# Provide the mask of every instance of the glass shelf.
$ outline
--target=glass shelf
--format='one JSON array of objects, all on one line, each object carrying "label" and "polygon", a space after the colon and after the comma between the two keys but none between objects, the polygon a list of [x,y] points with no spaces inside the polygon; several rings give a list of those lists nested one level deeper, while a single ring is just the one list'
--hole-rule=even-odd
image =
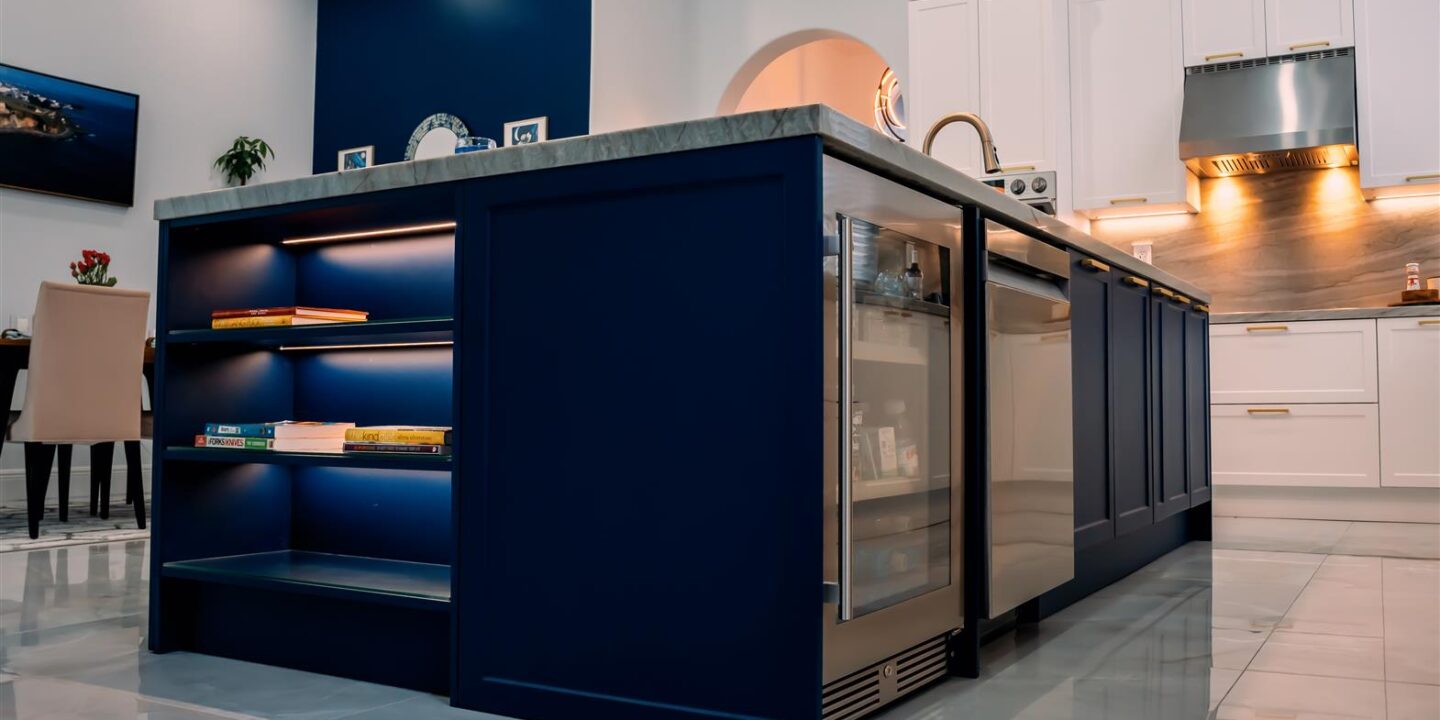
[{"label": "glass shelf", "polygon": [[366,453],[282,452],[263,450],[251,450],[176,446],[165,449],[164,454],[166,460],[201,462],[277,464],[356,468],[431,470],[449,472],[452,466],[451,456],[444,456],[390,453]]},{"label": "glass shelf", "polygon": [[447,317],[433,317],[371,321],[360,323],[332,323],[313,325],[224,329],[200,329],[172,330],[165,337],[167,344],[223,343],[243,344],[277,347],[283,346],[320,347],[336,345],[373,345],[448,342],[453,341],[454,319]]},{"label": "glass shelf", "polygon": [[450,603],[450,566],[444,565],[291,550],[171,562],[163,565],[163,577],[209,582],[268,590],[317,595],[361,602],[371,602],[419,609],[447,611]]}]

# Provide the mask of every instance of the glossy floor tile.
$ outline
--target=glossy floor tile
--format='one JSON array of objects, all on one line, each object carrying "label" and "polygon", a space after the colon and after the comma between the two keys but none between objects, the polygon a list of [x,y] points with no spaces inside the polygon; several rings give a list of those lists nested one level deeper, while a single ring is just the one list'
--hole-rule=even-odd
[{"label": "glossy floor tile", "polygon": [[1213,522],[1214,546],[1219,548],[1329,554],[1353,523],[1346,521],[1229,517],[1214,517]]},{"label": "glossy floor tile", "polygon": [[[1217,542],[1188,545],[1038,624],[1021,626],[984,647],[984,675],[978,679],[948,679],[875,716],[883,720],[1118,720],[1240,718],[1356,718],[1437,720],[1440,711],[1440,560],[1281,551],[1275,541],[1241,533],[1227,539],[1217,522]],[[0,554],[0,720],[275,718],[317,720],[504,720],[450,708],[444,697],[191,653],[151,654],[144,650],[147,579],[146,542],[140,541]],[[1313,535],[1293,546],[1317,550],[1346,531],[1303,529]]]},{"label": "glossy floor tile", "polygon": [[1336,554],[1422,559],[1440,559],[1440,525],[1416,523],[1391,523],[1357,522],[1351,525],[1330,552]]}]

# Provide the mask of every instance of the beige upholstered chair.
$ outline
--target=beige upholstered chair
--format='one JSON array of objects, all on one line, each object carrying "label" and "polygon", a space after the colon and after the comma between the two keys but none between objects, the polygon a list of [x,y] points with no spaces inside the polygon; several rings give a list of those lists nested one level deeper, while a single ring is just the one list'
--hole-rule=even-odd
[{"label": "beige upholstered chair", "polygon": [[[29,535],[36,539],[57,445],[91,444],[93,485],[97,477],[103,485],[102,502],[108,506],[109,473],[115,442],[141,439],[142,364],[150,293],[143,291],[43,282],[40,289],[35,310],[35,332],[31,347],[24,402],[19,417],[9,429],[10,441],[25,443]],[[130,488],[140,526],[144,527],[144,496],[138,488]]]}]

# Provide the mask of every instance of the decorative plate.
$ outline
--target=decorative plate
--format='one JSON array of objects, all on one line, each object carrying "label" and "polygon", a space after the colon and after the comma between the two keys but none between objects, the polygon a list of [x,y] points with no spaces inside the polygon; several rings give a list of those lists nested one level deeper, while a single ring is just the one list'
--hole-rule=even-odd
[{"label": "decorative plate", "polygon": [[447,130],[452,133],[458,138],[465,138],[469,136],[468,130],[464,123],[456,116],[448,113],[436,113],[424,119],[410,135],[404,157],[407,162],[416,159],[416,152],[425,136],[433,130]]}]

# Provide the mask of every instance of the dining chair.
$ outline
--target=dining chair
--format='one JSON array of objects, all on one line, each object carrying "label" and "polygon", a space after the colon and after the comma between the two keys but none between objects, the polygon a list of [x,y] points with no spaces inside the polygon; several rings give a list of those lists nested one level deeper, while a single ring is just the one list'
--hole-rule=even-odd
[{"label": "dining chair", "polygon": [[[144,291],[47,282],[42,282],[35,308],[35,333],[32,341],[24,401],[19,416],[9,428],[9,440],[24,444],[29,537],[38,538],[51,467],[59,446],[90,445],[92,490],[98,490],[103,515],[108,515],[110,466],[116,442],[138,441],[141,437],[142,362],[150,294]],[[146,527],[143,488],[135,487],[140,474],[129,471],[127,485],[140,529]],[[68,473],[63,473],[60,497],[62,518],[67,513]],[[68,465],[68,451],[61,451],[61,463]]]}]

